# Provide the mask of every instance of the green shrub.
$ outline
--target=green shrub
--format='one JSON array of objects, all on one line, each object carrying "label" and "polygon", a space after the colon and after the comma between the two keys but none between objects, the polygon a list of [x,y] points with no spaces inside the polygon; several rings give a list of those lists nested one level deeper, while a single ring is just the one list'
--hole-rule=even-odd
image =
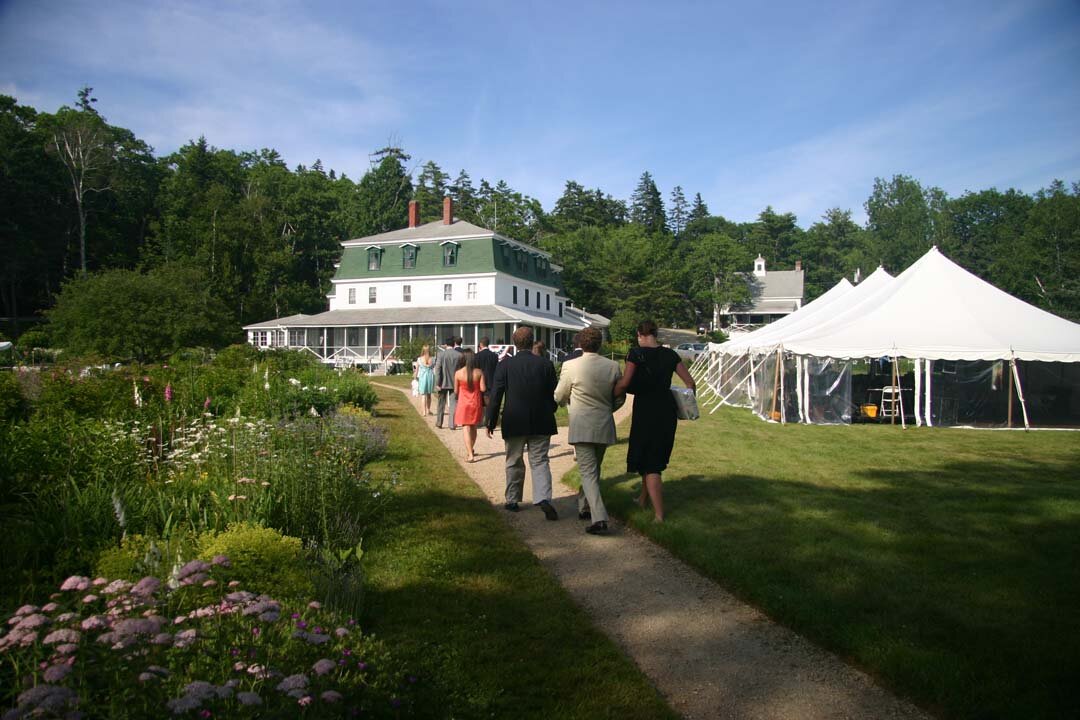
[{"label": "green shrub", "polygon": [[199,558],[208,561],[217,556],[226,556],[232,560],[232,567],[226,572],[227,580],[238,580],[244,588],[255,592],[270,593],[283,598],[310,598],[315,590],[307,560],[300,539],[283,535],[274,529],[262,527],[252,523],[236,523],[220,534],[206,533],[199,540]]},{"label": "green shrub", "polygon": [[15,375],[9,372],[0,372],[0,422],[6,422],[23,419],[28,411],[28,404],[21,391],[19,383]]},{"label": "green shrub", "polygon": [[153,576],[163,580],[167,579],[174,565],[179,561],[191,557],[194,548],[195,540],[192,536],[181,533],[174,533],[167,539],[137,534],[124,537],[120,545],[106,548],[99,553],[94,569],[95,576],[126,580],[134,582],[146,576]]}]

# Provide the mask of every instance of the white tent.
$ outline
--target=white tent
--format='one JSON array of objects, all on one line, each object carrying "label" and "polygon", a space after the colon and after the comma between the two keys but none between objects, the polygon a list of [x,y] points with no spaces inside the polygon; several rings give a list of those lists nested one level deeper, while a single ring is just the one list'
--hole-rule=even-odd
[{"label": "white tent", "polygon": [[892,281],[892,277],[880,267],[859,285],[853,286],[844,278],[827,292],[788,316],[757,330],[721,344],[710,344],[708,352],[701,356],[694,369],[696,374],[717,397],[713,411],[721,404],[752,406],[758,394],[755,379],[758,358],[765,353],[770,353],[789,336],[845,315],[850,308],[857,307],[863,300],[874,295],[885,285]]},{"label": "white tent", "polygon": [[[859,408],[872,407],[902,424],[911,412],[917,423],[1012,425],[1014,404],[1019,406],[1026,426],[1032,403],[1025,401],[1023,390],[1035,388],[1034,405],[1045,424],[1080,424],[1080,326],[1016,299],[950,262],[935,247],[894,280],[884,276],[869,284],[878,273],[799,320],[796,312],[785,326],[754,338],[743,338],[743,347],[730,346],[755,358],[750,403],[762,417],[784,421],[795,414],[804,422],[848,422],[858,418]],[[875,365],[865,359],[876,359],[883,372],[867,384],[866,374],[874,375]],[[726,344],[710,347],[713,356],[722,357]],[[861,371],[852,391],[852,372]],[[710,381],[709,386],[719,394],[720,387]]]}]

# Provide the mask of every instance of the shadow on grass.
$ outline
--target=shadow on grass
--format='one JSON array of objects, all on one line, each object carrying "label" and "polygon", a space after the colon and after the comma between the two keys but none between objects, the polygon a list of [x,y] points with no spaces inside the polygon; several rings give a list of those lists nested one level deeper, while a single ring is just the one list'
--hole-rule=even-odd
[{"label": "shadow on grass", "polygon": [[391,437],[387,455],[370,469],[375,473],[391,473],[399,477],[393,501],[365,539],[366,588],[364,625],[405,657],[420,677],[416,689],[423,717],[470,718],[512,717],[533,718],[674,718],[674,714],[640,672],[589,620],[527,549],[400,394],[380,391],[379,417],[390,423]]},{"label": "shadow on grass", "polygon": [[665,476],[664,491],[669,523],[654,527],[632,501],[637,476],[607,478],[602,485],[610,510],[639,527],[671,551],[784,624],[866,668],[905,695],[943,715],[956,718],[1059,717],[1074,715],[1080,701],[1075,678],[1080,676],[1080,567],[1075,546],[1080,535],[1080,485],[1068,479],[1080,476],[1054,463],[964,460],[910,472],[895,468],[857,470],[834,483],[721,472]]}]

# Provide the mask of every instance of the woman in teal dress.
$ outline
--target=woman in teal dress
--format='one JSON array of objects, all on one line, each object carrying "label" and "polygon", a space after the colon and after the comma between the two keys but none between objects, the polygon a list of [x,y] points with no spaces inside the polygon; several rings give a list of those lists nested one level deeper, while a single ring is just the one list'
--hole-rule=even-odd
[{"label": "woman in teal dress", "polygon": [[430,406],[435,384],[434,369],[434,360],[431,355],[429,345],[423,345],[421,354],[417,359],[415,364],[414,377],[418,381],[417,393],[422,399],[423,415],[431,415]]}]

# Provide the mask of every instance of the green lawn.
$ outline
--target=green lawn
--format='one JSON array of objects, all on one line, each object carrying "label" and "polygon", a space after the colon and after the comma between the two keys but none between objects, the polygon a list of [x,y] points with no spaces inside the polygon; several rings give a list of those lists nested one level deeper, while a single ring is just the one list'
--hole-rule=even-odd
[{"label": "green lawn", "polygon": [[[625,442],[608,454],[603,489],[610,510],[769,615],[880,678],[882,682],[939,715],[951,718],[1054,718],[1080,715],[1080,434],[1060,432],[1004,432],[874,426],[831,427],[767,424],[742,409],[722,408],[696,422],[680,423],[672,464],[663,476],[668,523],[657,525],[632,503],[639,479],[625,474]],[[622,439],[629,431],[628,421],[619,429]]]},{"label": "green lawn", "polygon": [[365,628],[383,639],[417,671],[420,701],[428,716],[452,718],[673,718],[677,717],[631,661],[595,627],[513,533],[493,507],[398,392],[379,388],[378,417],[389,426],[390,442],[387,458],[368,467],[373,474],[397,476],[399,482],[387,515],[365,539]]}]

